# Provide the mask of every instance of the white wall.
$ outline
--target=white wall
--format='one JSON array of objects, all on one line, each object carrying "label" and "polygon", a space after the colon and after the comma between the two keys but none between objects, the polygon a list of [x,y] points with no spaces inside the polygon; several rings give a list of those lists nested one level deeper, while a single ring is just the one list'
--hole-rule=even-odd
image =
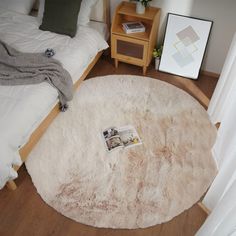
[{"label": "white wall", "polygon": [[208,47],[207,52],[205,59],[204,67],[209,71],[214,71],[212,72],[220,73],[222,68],[229,48],[235,32],[236,32],[236,0],[195,0],[192,9],[191,15],[202,18],[213,20],[213,26],[211,36]]},{"label": "white wall", "polygon": [[[220,73],[224,63],[225,58],[235,31],[236,29],[236,0],[183,0],[179,1],[175,0],[153,0],[151,3],[152,6],[156,6],[162,9],[159,37],[158,44],[162,41],[166,23],[167,13],[169,12],[212,20],[214,21],[213,27],[206,54],[205,59],[203,66],[203,69],[212,72],[216,73]],[[111,10],[112,16],[116,7],[122,0],[111,0]]]}]

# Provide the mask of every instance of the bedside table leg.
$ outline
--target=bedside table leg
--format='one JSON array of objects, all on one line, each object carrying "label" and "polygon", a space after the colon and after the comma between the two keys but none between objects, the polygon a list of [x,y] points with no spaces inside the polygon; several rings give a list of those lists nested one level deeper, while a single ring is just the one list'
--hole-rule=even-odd
[{"label": "bedside table leg", "polygon": [[115,59],[115,68],[118,68],[119,61],[117,60],[119,59]]},{"label": "bedside table leg", "polygon": [[147,70],[147,66],[143,66],[143,75],[146,75]]}]

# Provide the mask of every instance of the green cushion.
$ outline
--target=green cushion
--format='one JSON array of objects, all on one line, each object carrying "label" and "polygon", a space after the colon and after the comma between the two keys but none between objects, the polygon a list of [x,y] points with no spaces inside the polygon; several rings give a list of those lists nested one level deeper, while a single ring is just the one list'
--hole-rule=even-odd
[{"label": "green cushion", "polygon": [[80,7],[82,0],[45,0],[45,7],[44,11],[43,20],[41,26],[39,27],[41,30],[54,32],[60,34],[64,34],[73,37],[76,35],[77,27],[78,14],[80,9]]}]

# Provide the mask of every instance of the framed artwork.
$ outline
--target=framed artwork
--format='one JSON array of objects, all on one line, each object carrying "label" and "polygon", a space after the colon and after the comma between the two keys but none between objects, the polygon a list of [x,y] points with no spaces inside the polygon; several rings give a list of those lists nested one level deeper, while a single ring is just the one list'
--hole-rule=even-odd
[{"label": "framed artwork", "polygon": [[199,74],[205,52],[209,37],[213,22],[211,21],[185,16],[169,13],[167,23],[164,41],[163,50],[159,67],[159,70],[165,72],[193,79],[197,79]]}]

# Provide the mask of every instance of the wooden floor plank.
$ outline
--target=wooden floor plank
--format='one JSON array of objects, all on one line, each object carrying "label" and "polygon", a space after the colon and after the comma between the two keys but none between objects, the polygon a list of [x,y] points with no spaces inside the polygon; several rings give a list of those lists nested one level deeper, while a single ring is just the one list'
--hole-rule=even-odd
[{"label": "wooden floor plank", "polygon": [[[24,166],[19,172],[19,177],[16,182],[19,187],[13,192],[6,189],[0,190],[0,236],[45,236],[49,235],[62,236],[146,236],[193,236],[205,220],[208,215],[196,204],[191,208],[181,214],[170,221],[166,223],[145,229],[129,230],[100,229],[77,223],[63,216],[47,205],[37,193],[25,168]],[[206,107],[217,83],[217,79],[205,75],[200,77],[199,80],[195,81],[155,71],[153,66],[147,70],[147,76],[169,82],[186,91],[193,96],[198,99],[200,103]],[[117,70],[113,65],[113,61],[107,57],[102,57],[91,72],[88,78],[99,76],[113,74],[127,74],[142,75],[142,70],[138,67],[121,63]]]}]

